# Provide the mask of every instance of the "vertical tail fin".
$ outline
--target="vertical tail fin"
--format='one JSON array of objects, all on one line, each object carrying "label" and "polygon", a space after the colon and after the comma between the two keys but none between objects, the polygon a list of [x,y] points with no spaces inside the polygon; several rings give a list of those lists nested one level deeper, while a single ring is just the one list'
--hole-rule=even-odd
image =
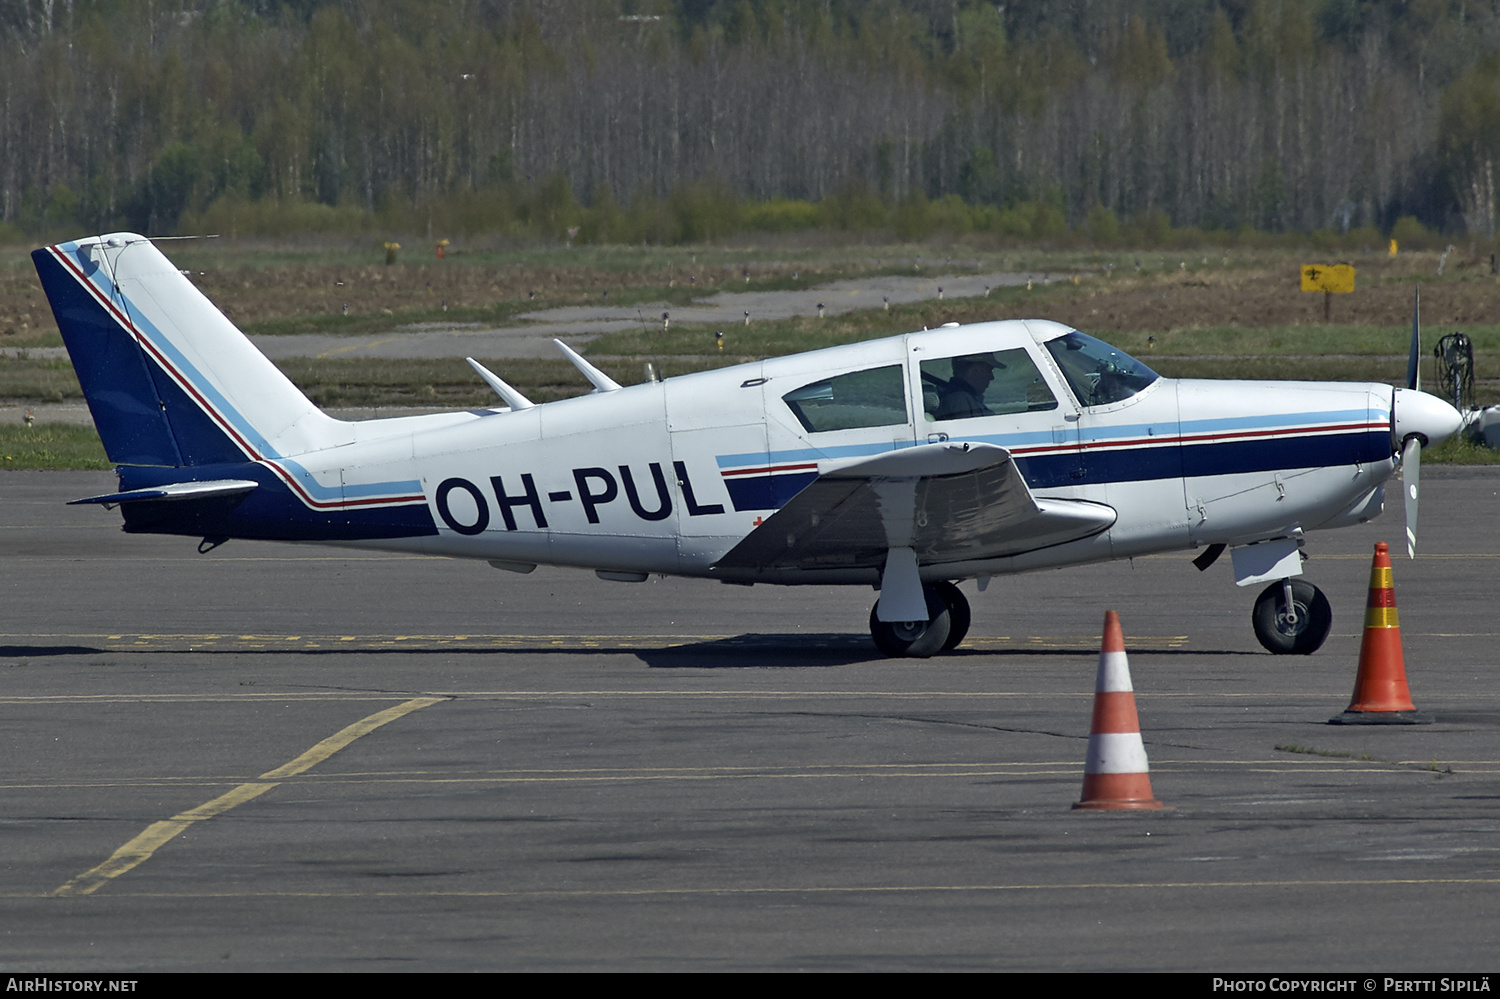
[{"label": "vertical tail fin", "polygon": [[108,456],[114,463],[181,467],[291,456],[349,441],[348,426],[323,414],[147,239],[133,234],[112,234],[39,249],[32,256]]}]

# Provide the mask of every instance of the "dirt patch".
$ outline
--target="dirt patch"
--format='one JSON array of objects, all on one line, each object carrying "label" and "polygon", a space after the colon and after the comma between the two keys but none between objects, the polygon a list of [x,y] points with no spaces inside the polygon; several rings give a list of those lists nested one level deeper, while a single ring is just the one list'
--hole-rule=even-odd
[{"label": "dirt patch", "polygon": [[[589,267],[492,266],[452,262],[440,263],[353,266],[343,265],[298,265],[192,270],[190,279],[236,324],[246,328],[262,322],[320,315],[381,315],[432,309],[486,309],[501,303],[522,303],[536,309],[594,299],[633,289],[674,289],[685,295],[744,287],[743,269],[740,265],[698,266],[689,271],[658,268],[620,271]],[[56,334],[56,325],[34,271],[28,266],[0,270],[0,347],[22,344],[46,334]],[[755,264],[751,276],[758,281],[787,278],[799,270],[797,265]],[[804,278],[811,268],[800,265]]]},{"label": "dirt patch", "polygon": [[[492,266],[453,262],[386,266],[310,265],[210,269],[191,273],[194,282],[240,326],[318,315],[381,315],[436,308],[471,309],[519,302],[536,309],[594,299],[612,291],[669,287],[703,294],[744,288],[740,265],[698,266],[691,273],[661,269],[615,271],[588,267]],[[1322,323],[1324,296],[1299,291],[1298,257],[1288,256],[1263,269],[1218,265],[1214,257],[1174,271],[1138,275],[1128,266],[1082,275],[1079,285],[1053,283],[1037,300],[1037,315],[1091,331],[1159,331],[1210,326],[1255,327]],[[1435,278],[1439,255],[1423,253],[1356,261],[1360,282],[1354,295],[1334,295],[1331,318],[1334,323],[1400,327],[1410,322],[1412,286],[1423,283],[1423,324],[1433,329],[1500,322],[1500,279],[1490,274],[1488,260],[1449,259],[1444,279]],[[0,347],[29,343],[56,331],[55,322],[30,265],[0,269]],[[802,265],[753,264],[756,280],[788,277],[800,267],[804,280],[817,267]],[[827,280],[859,270],[847,261],[829,261]]]},{"label": "dirt patch", "polygon": [[55,322],[34,270],[28,265],[0,269],[0,346],[27,342],[39,336],[50,334],[55,335],[57,331]]},{"label": "dirt patch", "polygon": [[496,267],[476,265],[396,265],[392,266],[330,267],[290,266],[253,269],[194,272],[192,280],[240,326],[303,315],[340,313],[346,305],[351,313],[364,314],[438,308],[446,302],[450,308],[486,308],[502,302],[526,301],[534,309],[612,291],[682,285],[713,290],[732,280],[731,269],[702,269],[692,275],[670,274],[659,270],[617,272],[591,268]]},{"label": "dirt patch", "polygon": [[[1101,278],[1082,284],[1080,294],[1049,300],[1047,317],[1087,331],[1161,331],[1222,326],[1256,327],[1321,324],[1324,320],[1324,295],[1301,292],[1299,272],[1294,269],[1271,270],[1122,281],[1122,288],[1109,286],[1119,279]],[[1500,323],[1500,279],[1470,273],[1459,280],[1422,284],[1422,318],[1425,327]],[[1333,295],[1330,320],[1335,323],[1402,327],[1410,324],[1415,277],[1382,277],[1378,271],[1352,294]]]}]

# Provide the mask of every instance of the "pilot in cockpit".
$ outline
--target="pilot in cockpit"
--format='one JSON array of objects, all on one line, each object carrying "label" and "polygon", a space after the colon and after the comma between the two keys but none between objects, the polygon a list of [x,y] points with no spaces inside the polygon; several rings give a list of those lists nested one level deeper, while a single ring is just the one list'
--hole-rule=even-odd
[{"label": "pilot in cockpit", "polygon": [[934,417],[939,420],[945,420],[994,415],[993,411],[985,404],[984,395],[995,376],[995,371],[1007,367],[989,354],[978,354],[954,358],[952,362],[952,377],[938,387],[939,402]]}]

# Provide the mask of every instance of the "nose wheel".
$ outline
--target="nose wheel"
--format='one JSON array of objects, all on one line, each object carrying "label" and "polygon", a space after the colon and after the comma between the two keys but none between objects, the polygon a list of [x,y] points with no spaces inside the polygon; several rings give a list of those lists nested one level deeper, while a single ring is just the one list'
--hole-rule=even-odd
[{"label": "nose wheel", "polygon": [[870,634],[881,652],[890,657],[926,658],[955,647],[963,640],[970,626],[971,616],[968,602],[956,585],[946,580],[922,587],[929,619],[925,621],[885,622],[878,620],[876,608],[872,608],[870,615]]},{"label": "nose wheel", "polygon": [[1256,599],[1252,614],[1252,623],[1257,638],[1264,648],[1275,654],[1308,655],[1320,648],[1331,630],[1331,608],[1324,594],[1316,587],[1302,580],[1282,580],[1268,586]]}]

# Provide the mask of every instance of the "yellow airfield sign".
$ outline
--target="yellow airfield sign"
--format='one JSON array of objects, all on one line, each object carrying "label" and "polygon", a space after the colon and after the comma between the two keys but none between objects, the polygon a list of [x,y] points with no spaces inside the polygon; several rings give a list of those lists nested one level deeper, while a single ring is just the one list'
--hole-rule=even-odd
[{"label": "yellow airfield sign", "polygon": [[1355,289],[1355,269],[1352,265],[1340,264],[1338,265],[1304,265],[1301,269],[1301,290],[1305,292],[1352,293]]}]

